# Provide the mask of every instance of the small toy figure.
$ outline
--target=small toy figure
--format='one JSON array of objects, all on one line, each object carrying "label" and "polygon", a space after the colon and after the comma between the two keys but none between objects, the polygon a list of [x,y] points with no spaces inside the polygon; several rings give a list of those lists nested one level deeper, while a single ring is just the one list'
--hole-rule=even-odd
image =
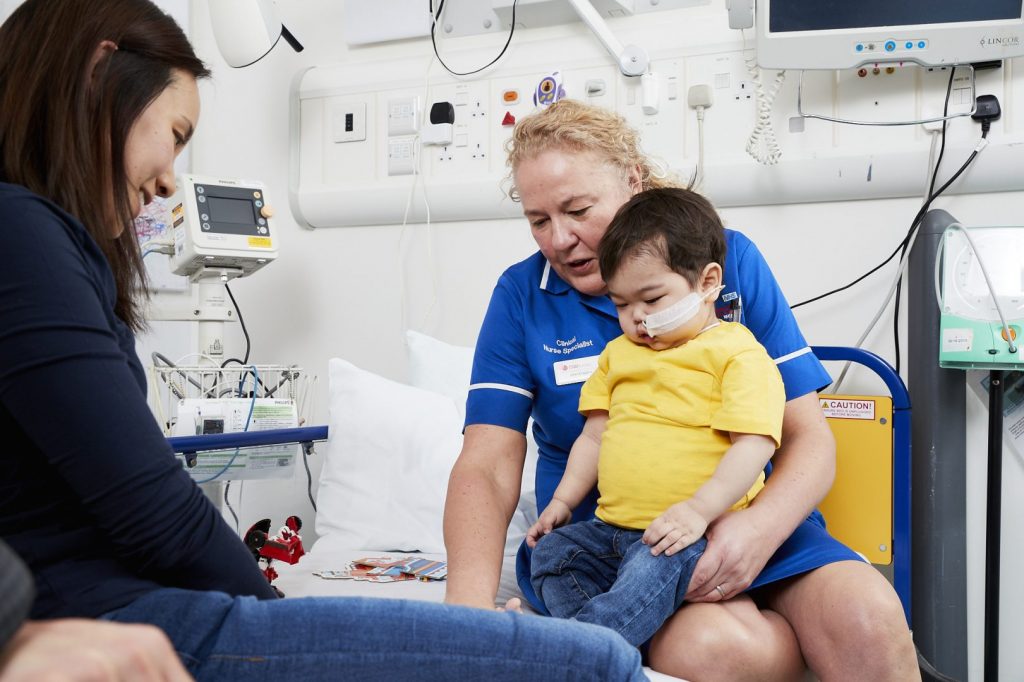
[{"label": "small toy figure", "polygon": [[545,107],[565,97],[566,93],[562,81],[561,72],[557,71],[541,79],[536,88],[533,97],[533,101],[536,106]]},{"label": "small toy figure", "polygon": [[276,559],[291,564],[297,563],[304,553],[301,536],[298,532],[302,525],[301,519],[295,515],[287,517],[285,525],[281,527],[276,535],[267,537],[272,523],[269,519],[263,519],[252,525],[242,540],[252,553],[258,564],[262,563],[264,574],[270,583],[277,578],[278,574],[271,564]]}]

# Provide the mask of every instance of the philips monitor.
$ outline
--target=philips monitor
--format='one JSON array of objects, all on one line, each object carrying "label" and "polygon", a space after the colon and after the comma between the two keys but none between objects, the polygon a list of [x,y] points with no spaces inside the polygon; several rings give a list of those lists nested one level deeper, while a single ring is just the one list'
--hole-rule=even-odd
[{"label": "philips monitor", "polygon": [[776,69],[843,69],[884,62],[912,62],[925,66],[937,66],[974,63],[1005,59],[1024,55],[1024,0],[867,0],[756,0],[757,61],[761,67]]}]

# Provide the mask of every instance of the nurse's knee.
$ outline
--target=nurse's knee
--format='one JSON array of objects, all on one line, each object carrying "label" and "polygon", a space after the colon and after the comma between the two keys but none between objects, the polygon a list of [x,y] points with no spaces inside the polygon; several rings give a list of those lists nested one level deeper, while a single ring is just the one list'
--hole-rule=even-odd
[{"label": "nurse's knee", "polygon": [[776,680],[799,679],[804,669],[795,635],[785,620],[773,612],[760,612],[747,597],[741,597],[726,604],[689,604],[674,615],[652,639],[650,650],[650,666],[657,671],[693,680]]}]

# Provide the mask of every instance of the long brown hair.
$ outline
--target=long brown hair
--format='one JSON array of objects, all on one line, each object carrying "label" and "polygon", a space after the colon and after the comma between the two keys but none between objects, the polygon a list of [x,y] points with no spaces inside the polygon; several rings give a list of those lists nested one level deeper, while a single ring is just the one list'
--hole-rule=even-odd
[{"label": "long brown hair", "polygon": [[[174,20],[148,0],[26,0],[0,28],[0,176],[49,199],[81,220],[103,251],[114,273],[118,293],[115,311],[133,330],[143,329],[142,302],[146,295],[145,273],[135,235],[124,158],[127,136],[138,117],[171,83],[176,69],[200,78],[211,75]],[[97,51],[103,41],[111,41],[118,49],[104,54]]]}]

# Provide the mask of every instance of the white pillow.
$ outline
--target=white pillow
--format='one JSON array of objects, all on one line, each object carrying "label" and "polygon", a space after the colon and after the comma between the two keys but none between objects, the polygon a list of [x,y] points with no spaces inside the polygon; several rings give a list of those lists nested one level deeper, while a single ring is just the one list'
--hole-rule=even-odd
[{"label": "white pillow", "polygon": [[410,385],[444,395],[453,401],[463,422],[465,417],[466,402],[470,383],[474,349],[470,347],[452,345],[416,331],[408,330],[406,334],[409,365],[409,381]]},{"label": "white pillow", "polygon": [[452,400],[432,392],[394,382],[361,369],[342,359],[330,360],[329,435],[318,491],[317,534],[331,546],[382,551],[444,552],[442,520],[449,473],[460,451],[462,422]]},{"label": "white pillow", "polygon": [[[452,400],[459,412],[462,424],[465,419],[465,408],[470,383],[474,348],[452,345],[416,331],[408,330],[406,334],[408,351],[410,383],[414,386],[443,395]],[[532,433],[532,420],[527,427],[527,453],[521,485],[521,495],[516,512],[511,522],[506,543],[506,553],[517,551],[519,545],[525,537],[525,533],[536,520],[537,514],[535,496],[535,475],[538,452]]]}]

